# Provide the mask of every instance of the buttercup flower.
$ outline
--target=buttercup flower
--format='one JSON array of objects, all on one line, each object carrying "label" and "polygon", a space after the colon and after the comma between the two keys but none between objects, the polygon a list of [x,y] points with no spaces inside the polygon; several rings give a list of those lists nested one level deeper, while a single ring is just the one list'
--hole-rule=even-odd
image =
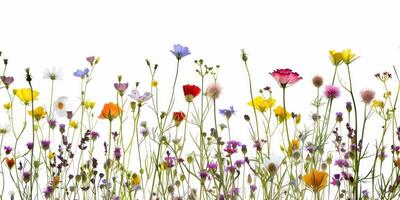
[{"label": "buttercup flower", "polygon": [[324,93],[325,97],[329,99],[334,99],[340,96],[340,91],[338,87],[331,85],[327,85],[325,88]]},{"label": "buttercup flower", "polygon": [[104,103],[103,109],[101,113],[98,117],[98,118],[103,119],[107,119],[111,121],[112,120],[116,118],[121,114],[122,110],[117,104],[110,102],[105,104]]},{"label": "buttercup flower", "polygon": [[61,80],[62,78],[62,70],[59,68],[57,68],[57,69],[53,67],[50,71],[50,69],[46,69],[43,75],[44,80],[45,79],[56,80]]},{"label": "buttercup flower", "polygon": [[348,65],[349,64],[351,63],[356,59],[358,58],[354,56],[356,56],[352,51],[351,49],[346,49],[342,51],[341,54],[343,62]]},{"label": "buttercup flower", "polygon": [[173,115],[173,119],[175,123],[176,126],[179,126],[182,121],[186,119],[186,115],[182,112],[181,111],[179,112],[174,112]]},{"label": "buttercup flower", "polygon": [[251,101],[246,104],[252,107],[254,103],[254,108],[259,111],[262,112],[264,112],[270,109],[275,105],[276,101],[276,100],[271,97],[267,99],[261,96],[258,96],[253,99],[253,102]]},{"label": "buttercup flower", "polygon": [[375,91],[374,91],[370,89],[366,89],[360,92],[360,93],[362,100],[365,104],[370,104],[373,99],[374,99],[375,95]]},{"label": "buttercup flower", "polygon": [[342,60],[342,53],[340,52],[336,52],[335,50],[331,50],[329,51],[331,63],[336,66],[339,66],[342,62],[343,58]]},{"label": "buttercup flower", "polygon": [[372,107],[375,108],[379,108],[377,107],[381,108],[384,108],[384,104],[383,101],[382,101],[375,99],[372,101]]},{"label": "buttercup flower", "polygon": [[315,169],[311,169],[308,173],[303,176],[303,180],[307,186],[315,192],[319,192],[321,190],[326,186],[327,186],[328,173],[327,173],[323,171],[319,171]]},{"label": "buttercup flower", "polygon": [[[35,90],[33,90],[33,94],[32,93],[30,88],[24,88],[20,89],[15,89],[15,94],[20,100],[20,101],[26,105],[28,105],[32,100],[36,100],[39,94],[39,92]],[[33,97],[33,99],[32,99],[32,95]]]},{"label": "buttercup flower", "polygon": [[38,121],[46,117],[47,113],[42,106],[40,106],[36,108],[32,111],[28,111],[29,115],[33,116],[37,122]]},{"label": "buttercup flower", "polygon": [[73,120],[69,122],[69,126],[75,129],[79,128],[78,127],[78,122],[74,120]]},{"label": "buttercup flower", "polygon": [[133,173],[131,176],[130,182],[133,187],[140,187],[141,180],[140,175],[136,174],[138,173]]},{"label": "buttercup flower", "polygon": [[90,109],[88,108],[93,109],[95,106],[95,102],[93,101],[86,100],[84,103],[85,109]]},{"label": "buttercup flower", "polygon": [[189,47],[185,47],[179,44],[175,44],[173,48],[174,49],[169,51],[179,60],[184,57],[191,54],[188,48]]},{"label": "buttercup flower", "polygon": [[76,77],[78,77],[82,79],[86,77],[87,76],[89,72],[89,68],[86,68],[83,70],[78,69],[72,74]]},{"label": "buttercup flower", "polygon": [[192,102],[195,97],[200,94],[201,90],[198,86],[194,85],[192,85],[186,84],[188,85],[183,85],[183,90],[185,98],[187,102]]},{"label": "buttercup flower", "polygon": [[273,110],[280,124],[281,123],[285,121],[285,120],[290,119],[291,115],[289,112],[285,111],[285,109],[281,106],[276,107],[274,110]]},{"label": "buttercup flower", "polygon": [[152,98],[152,94],[148,92],[146,92],[142,95],[140,95],[139,91],[135,89],[133,89],[129,95],[129,96],[140,104],[140,105],[145,102]]},{"label": "buttercup flower", "polygon": [[288,151],[287,150],[288,156],[292,156],[293,151],[295,151],[299,149],[300,147],[300,141],[297,139],[292,139],[289,144]]},{"label": "buttercup flower", "polygon": [[68,107],[68,97],[64,96],[61,96],[55,101],[53,107],[54,105],[54,111],[57,115],[59,117],[66,117],[69,105]]},{"label": "buttercup flower", "polygon": [[270,73],[273,77],[278,83],[282,88],[288,87],[294,84],[303,78],[298,74],[299,73],[294,72],[290,69],[277,69]]}]

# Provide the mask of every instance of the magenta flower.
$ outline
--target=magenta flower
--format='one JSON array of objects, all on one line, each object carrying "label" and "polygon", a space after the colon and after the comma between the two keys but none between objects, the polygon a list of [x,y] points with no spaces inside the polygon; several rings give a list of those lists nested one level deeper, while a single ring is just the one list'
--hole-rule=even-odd
[{"label": "magenta flower", "polygon": [[7,155],[11,153],[13,149],[13,148],[9,146],[5,146],[3,147],[5,152]]},{"label": "magenta flower", "polygon": [[361,94],[362,101],[366,104],[372,103],[370,102],[374,99],[375,95],[375,92],[373,90],[369,89],[364,89],[366,90],[361,91],[360,96]]},{"label": "magenta flower", "polygon": [[215,162],[211,162],[207,164],[207,169],[212,171],[216,171],[218,167],[218,164]]},{"label": "magenta flower", "polygon": [[298,74],[299,73],[294,72],[290,69],[279,69],[275,70],[271,73],[270,73],[273,77],[278,83],[282,88],[288,87],[294,84],[303,78]]},{"label": "magenta flower", "polygon": [[324,94],[326,98],[330,99],[334,99],[340,96],[340,91],[338,87],[331,85],[327,85],[325,88]]}]

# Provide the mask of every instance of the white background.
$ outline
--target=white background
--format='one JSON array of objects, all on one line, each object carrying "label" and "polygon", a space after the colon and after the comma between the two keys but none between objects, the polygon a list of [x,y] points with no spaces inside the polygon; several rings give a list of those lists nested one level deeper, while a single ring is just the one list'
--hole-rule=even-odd
[{"label": "white background", "polygon": [[[268,85],[273,86],[274,95],[280,104],[281,91],[268,73],[277,68],[288,67],[298,72],[304,79],[288,90],[288,110],[303,114],[303,122],[310,122],[311,109],[310,104],[315,92],[309,80],[317,73],[330,80],[334,68],[330,65],[328,50],[333,49],[339,50],[350,47],[360,57],[351,67],[354,76],[355,92],[367,87],[377,89],[377,97],[382,98],[382,88],[374,77],[374,73],[392,70],[392,65],[400,66],[400,17],[399,6],[393,1],[383,1],[378,4],[372,1],[182,1],[168,0],[170,1],[117,1],[113,2],[97,1],[58,2],[54,1],[39,2],[33,1],[22,2],[10,1],[0,3],[0,49],[5,57],[9,58],[9,74],[17,78],[14,87],[27,87],[23,80],[24,68],[30,67],[34,76],[33,85],[41,91],[40,104],[48,104],[50,84],[48,80],[42,80],[42,73],[46,68],[57,67],[63,70],[64,80],[57,82],[55,96],[65,95],[70,97],[73,105],[77,105],[79,93],[79,79],[72,76],[74,70],[88,66],[84,58],[92,55],[102,57],[90,85],[88,98],[96,100],[98,112],[103,103],[115,100],[115,91],[112,84],[116,81],[117,75],[123,74],[124,80],[130,83],[130,89],[136,81],[141,82],[141,91],[149,90],[149,75],[144,59],[148,58],[153,63],[159,63],[158,81],[165,99],[169,97],[176,61],[169,51],[176,42],[190,48],[191,55],[183,59],[177,91],[178,98],[182,97],[175,106],[175,110],[186,110],[180,86],[187,83],[199,84],[193,60],[203,58],[208,65],[221,64],[220,82],[223,87],[223,93],[219,104],[221,108],[233,105],[238,112],[233,136],[244,141],[250,141],[245,124],[242,119],[243,114],[247,113],[251,114],[251,109],[245,104],[249,99],[245,69],[240,58],[240,49],[245,48],[249,55],[249,64],[255,91]],[[333,111],[344,111],[344,102],[351,99],[342,89],[342,95]],[[339,68],[340,77],[347,81],[344,68]],[[374,128],[366,135],[377,135]],[[1,103],[5,103],[4,98],[0,96]]]}]

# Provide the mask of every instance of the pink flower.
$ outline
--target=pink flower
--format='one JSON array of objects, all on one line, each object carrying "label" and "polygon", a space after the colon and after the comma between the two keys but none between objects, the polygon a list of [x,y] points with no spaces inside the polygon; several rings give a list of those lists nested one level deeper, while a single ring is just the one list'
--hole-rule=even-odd
[{"label": "pink flower", "polygon": [[271,73],[270,73],[273,77],[278,83],[282,88],[288,87],[294,84],[303,78],[298,74],[299,73],[294,72],[290,69],[279,69],[275,70]]},{"label": "pink flower", "polygon": [[370,102],[374,99],[375,93],[373,90],[369,89],[364,89],[366,90],[361,91],[360,95],[361,94],[362,101],[367,104],[372,103]]},{"label": "pink flower", "polygon": [[327,85],[325,88],[324,94],[326,98],[331,99],[332,99],[336,98],[340,96],[340,91],[338,87],[331,85]]}]

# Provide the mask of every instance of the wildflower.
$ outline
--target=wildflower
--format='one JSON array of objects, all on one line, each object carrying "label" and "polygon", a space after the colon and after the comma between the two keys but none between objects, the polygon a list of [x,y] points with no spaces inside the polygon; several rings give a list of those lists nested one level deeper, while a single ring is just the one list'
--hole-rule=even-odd
[{"label": "wildflower", "polygon": [[46,69],[43,75],[44,80],[45,79],[56,80],[61,80],[62,78],[62,70],[59,68],[57,68],[57,69],[53,67],[50,71],[50,69]]},{"label": "wildflower", "polygon": [[83,71],[79,69],[78,69],[72,74],[76,77],[81,77],[79,78],[84,79],[87,75],[88,77],[89,69],[87,68],[86,67]]},{"label": "wildflower", "polygon": [[8,89],[10,85],[14,82],[14,77],[10,76],[9,77],[7,76],[1,76],[1,80],[4,84],[7,89]]},{"label": "wildflower", "polygon": [[228,195],[232,197],[236,197],[239,196],[240,190],[240,188],[239,187],[235,187],[231,189],[230,189],[228,193]]},{"label": "wildflower", "polygon": [[231,140],[229,141],[228,141],[226,146],[224,150],[225,151],[230,155],[236,153],[237,153],[238,149],[237,148],[241,146],[241,143],[239,141]]},{"label": "wildflower", "polygon": [[139,106],[143,105],[141,104],[147,101],[152,98],[152,94],[148,92],[146,92],[142,95],[140,95],[139,91],[135,89],[133,89],[129,95],[130,97],[139,103]]},{"label": "wildflower", "polygon": [[46,121],[48,122],[50,128],[53,129],[56,127],[57,123],[58,122],[54,119],[50,119]]},{"label": "wildflower", "polygon": [[322,86],[323,84],[323,78],[321,76],[317,75],[313,77],[312,82],[314,86],[318,88]]},{"label": "wildflower", "polygon": [[369,199],[369,194],[368,190],[364,190],[360,193],[362,194],[362,199]]},{"label": "wildflower", "polygon": [[208,163],[206,167],[207,167],[207,169],[213,172],[215,172],[217,170],[218,166],[219,165],[215,162],[211,162],[209,163]]},{"label": "wildflower", "polygon": [[4,146],[3,148],[6,154],[7,155],[11,153],[13,149],[12,147],[8,146]]},{"label": "wildflower", "polygon": [[273,77],[283,89],[284,88],[291,86],[303,78],[301,77],[300,77],[298,73],[294,72],[290,69],[277,69],[270,73]]},{"label": "wildflower", "polygon": [[61,96],[54,102],[53,107],[54,105],[54,110],[57,115],[57,116],[62,117],[66,117],[67,115],[67,111],[69,106],[67,105],[68,103],[68,97],[64,96]]},{"label": "wildflower", "polygon": [[206,171],[200,171],[199,174],[200,179],[203,181],[205,181],[208,177],[208,172]]},{"label": "wildflower", "polygon": [[360,92],[360,93],[362,101],[366,104],[370,104],[372,100],[373,100],[375,96],[375,92],[373,90],[369,89],[366,89]]},{"label": "wildflower", "polygon": [[73,120],[69,122],[69,126],[75,129],[79,128],[78,127],[78,122],[74,120]]},{"label": "wildflower", "polygon": [[329,51],[331,63],[336,66],[339,66],[342,62],[343,61],[342,54],[341,52],[336,52],[335,50],[331,50]]},{"label": "wildflower", "polygon": [[245,164],[245,160],[241,160],[240,158],[240,160],[236,160],[234,163],[234,165],[236,168],[240,168],[241,166]]},{"label": "wildflower", "polygon": [[31,177],[31,175],[32,175],[30,171],[23,171],[22,173],[23,181],[26,183],[30,181]]},{"label": "wildflower", "polygon": [[33,142],[29,142],[25,145],[27,146],[28,150],[32,150],[34,145]]},{"label": "wildflower", "polygon": [[28,114],[34,117],[36,121],[38,121],[43,118],[47,115],[47,113],[42,106],[40,106],[36,108],[32,111],[28,111]]},{"label": "wildflower", "polygon": [[350,165],[348,161],[346,160],[348,159],[339,159],[335,160],[335,161],[334,165],[339,167],[342,168],[346,168],[350,167]]},{"label": "wildflower", "polygon": [[53,160],[55,156],[55,152],[52,152],[50,151],[47,156],[49,160]]},{"label": "wildflower", "polygon": [[308,173],[303,176],[303,180],[307,186],[315,192],[318,192],[324,188],[327,184],[328,173],[327,173],[323,171],[319,171],[315,169],[311,169]]},{"label": "wildflower", "polygon": [[346,49],[342,51],[341,54],[343,62],[348,65],[349,64],[351,63],[356,59],[358,58],[354,56],[356,56],[352,51],[351,49]]},{"label": "wildflower", "polygon": [[7,134],[10,130],[10,128],[8,124],[4,124],[0,125],[0,135],[2,135]]},{"label": "wildflower", "polygon": [[8,157],[5,158],[6,164],[10,170],[11,169],[13,169],[11,168],[15,165],[15,161],[14,158],[6,158]]},{"label": "wildflower", "polygon": [[141,182],[141,178],[140,175],[136,174],[138,173],[134,173],[131,175],[130,182],[133,187],[139,187]]},{"label": "wildflower", "polygon": [[154,88],[158,86],[158,82],[156,80],[152,80],[151,83],[151,87],[155,87]]},{"label": "wildflower", "polygon": [[53,176],[51,181],[51,185],[54,187],[57,187],[61,181],[61,180],[60,176]]},{"label": "wildflower", "polygon": [[294,116],[295,124],[299,124],[301,120],[301,114],[295,114]]},{"label": "wildflower", "polygon": [[174,112],[173,115],[173,119],[175,123],[175,127],[176,126],[178,127],[182,121],[186,119],[186,115],[182,112],[181,111],[179,112]]},{"label": "wildflower", "polygon": [[49,140],[42,140],[41,143],[41,145],[44,150],[48,150],[50,146],[51,141]]},{"label": "wildflower", "polygon": [[85,109],[90,109],[88,108],[93,109],[95,106],[95,102],[93,101],[86,100],[84,103]]},{"label": "wildflower", "polygon": [[[32,93],[30,88],[23,88],[21,89],[15,89],[15,94],[20,100],[20,101],[26,105],[28,105],[32,100],[37,100],[37,98],[39,94],[39,92],[35,90],[33,90],[33,93]],[[32,98],[33,95],[33,99]]]},{"label": "wildflower", "polygon": [[111,121],[112,120],[119,116],[122,112],[122,110],[117,104],[110,102],[105,104],[104,105],[101,114],[97,117],[100,119],[107,119]]},{"label": "wildflower", "polygon": [[60,133],[62,133],[62,135],[65,131],[65,124],[61,124],[60,123],[59,128]]},{"label": "wildflower", "polygon": [[192,102],[194,98],[200,94],[201,90],[198,86],[194,85],[192,85],[186,84],[188,85],[183,85],[183,90],[185,98],[187,102]]},{"label": "wildflower", "polygon": [[228,165],[228,167],[227,165],[224,171],[228,173],[232,173],[231,174],[235,173],[236,169],[236,167],[232,165]]},{"label": "wildflower", "polygon": [[382,77],[380,73],[375,74],[375,78],[376,77],[381,81],[385,83],[386,81],[392,78],[392,74],[391,74],[388,72],[383,72]]},{"label": "wildflower", "polygon": [[250,192],[253,193],[257,190],[257,186],[253,184],[254,185],[250,185]]},{"label": "wildflower", "polygon": [[343,178],[339,175],[341,174],[334,174],[333,178],[332,176],[332,181],[330,183],[335,186],[340,186],[341,182],[342,179],[343,181]]},{"label": "wildflower", "polygon": [[264,162],[264,167],[270,175],[275,175],[277,173],[280,166],[282,162],[283,158],[281,155],[276,154],[272,153],[270,157],[265,159]]},{"label": "wildflower", "polygon": [[191,54],[188,48],[189,47],[185,47],[179,44],[175,44],[173,48],[174,49],[169,51],[176,57],[178,61],[182,58],[186,56]]},{"label": "wildflower", "polygon": [[11,102],[9,102],[4,104],[3,103],[3,108],[6,110],[10,110],[12,106]]},{"label": "wildflower", "polygon": [[232,105],[231,107],[230,105],[229,109],[221,109],[220,108],[219,113],[228,119],[234,114],[235,114],[235,111]]},{"label": "wildflower", "polygon": [[46,187],[43,192],[46,199],[47,199],[51,198],[52,194],[53,194],[54,190],[53,186],[50,186],[50,185]]},{"label": "wildflower", "polygon": [[343,113],[341,112],[336,112],[336,122],[337,122],[339,123],[343,121]]},{"label": "wildflower", "polygon": [[93,67],[96,63],[97,65],[100,59],[100,57],[90,56],[86,58],[86,61],[90,63],[89,64]]},{"label": "wildflower", "polygon": [[295,151],[299,149],[300,147],[300,141],[296,139],[292,139],[289,144],[287,154],[288,152],[288,156],[292,156],[293,151]]},{"label": "wildflower", "polygon": [[217,83],[212,83],[214,84],[209,85],[206,91],[206,96],[207,96],[213,99],[217,99],[219,96],[221,92],[221,86]]},{"label": "wildflower", "polygon": [[350,102],[346,102],[346,106],[345,106],[347,111],[350,112],[352,111],[352,103]]},{"label": "wildflower", "polygon": [[116,147],[114,150],[114,156],[116,160],[120,160],[120,159],[122,155],[121,148],[120,147]]},{"label": "wildflower", "polygon": [[90,134],[91,139],[94,140],[95,140],[100,136],[98,132],[94,131],[91,131]]},{"label": "wildflower", "polygon": [[164,158],[164,164],[163,164],[165,168],[171,168],[175,166],[174,161],[175,163],[176,158],[175,157],[171,157],[170,154],[170,152],[168,151],[166,152],[167,156],[165,157]]},{"label": "wildflower", "polygon": [[253,101],[248,102],[247,105],[252,106],[253,106],[254,103],[254,108],[259,111],[262,112],[264,112],[270,109],[275,105],[276,101],[276,100],[271,97],[267,99],[261,96],[258,96],[254,98]]},{"label": "wildflower", "polygon": [[331,85],[327,85],[325,88],[324,94],[326,98],[330,99],[334,99],[339,97],[340,95],[340,91],[338,87]]},{"label": "wildflower", "polygon": [[114,86],[116,90],[121,94],[119,95],[123,95],[125,91],[128,87],[129,84],[127,83],[114,83]]},{"label": "wildflower", "polygon": [[291,115],[289,112],[285,111],[285,109],[281,106],[276,107],[274,110],[273,110],[280,124],[281,123],[285,121],[285,120],[290,119]]}]

